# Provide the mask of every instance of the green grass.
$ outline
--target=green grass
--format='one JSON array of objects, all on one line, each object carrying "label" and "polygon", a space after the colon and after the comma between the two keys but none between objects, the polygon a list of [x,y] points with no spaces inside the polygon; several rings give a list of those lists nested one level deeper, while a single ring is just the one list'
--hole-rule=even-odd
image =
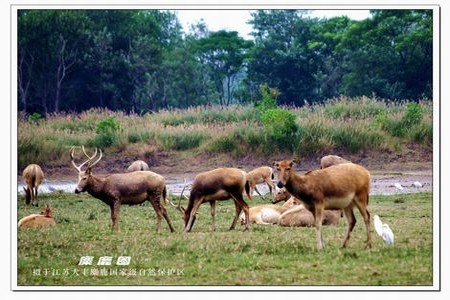
[{"label": "green grass", "polygon": [[[40,196],[40,204],[48,203],[53,207],[57,226],[49,229],[18,229],[18,263],[17,270],[19,286],[124,285],[134,286],[147,285],[226,285],[367,286],[427,286],[433,284],[432,259],[432,197],[430,193],[410,194],[394,196],[371,196],[369,209],[372,215],[377,214],[393,228],[396,238],[395,246],[389,247],[373,232],[373,248],[368,250],[364,249],[365,231],[361,217],[355,209],[357,223],[347,249],[340,248],[346,227],[344,218],[338,226],[323,228],[326,246],[323,251],[316,250],[315,228],[290,228],[275,226],[252,225],[249,232],[243,232],[242,228],[232,231],[228,230],[234,214],[234,206],[231,201],[218,202],[216,217],[217,229],[214,233],[210,228],[209,205],[205,204],[200,207],[196,222],[191,233],[182,233],[183,224],[180,213],[171,207],[166,208],[177,232],[170,234],[167,224],[163,221],[161,233],[157,234],[155,213],[148,203],[144,206],[123,206],[120,215],[120,233],[112,233],[109,207],[88,195],[53,193]],[[40,210],[25,206],[23,197],[19,195],[18,218]],[[112,266],[96,266],[100,256],[113,256]],[[94,264],[90,266],[78,266],[81,256],[94,256]],[[117,256],[131,256],[131,263],[127,266],[116,266]],[[173,270],[176,274],[152,275],[159,269]],[[118,274],[108,275],[99,275],[112,270]],[[262,203],[263,199],[257,198],[251,205]],[[90,276],[91,272],[100,274]]]}]

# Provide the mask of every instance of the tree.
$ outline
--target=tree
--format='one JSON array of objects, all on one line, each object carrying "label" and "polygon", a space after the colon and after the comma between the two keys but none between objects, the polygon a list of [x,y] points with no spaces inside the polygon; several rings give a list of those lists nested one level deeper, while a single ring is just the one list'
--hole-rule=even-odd
[{"label": "tree", "polygon": [[237,32],[233,31],[229,32],[224,30],[211,33],[208,37],[200,39],[196,44],[196,51],[201,62],[209,66],[211,70],[211,77],[215,83],[216,89],[219,95],[219,103],[222,105],[230,105],[232,98],[232,94],[235,87],[235,83],[236,76],[240,71],[244,62],[247,50],[252,46],[252,42],[244,40],[243,38],[239,37]]},{"label": "tree", "polygon": [[295,10],[260,10],[252,14],[253,19],[250,22],[255,30],[252,34],[255,38],[255,45],[251,52],[248,67],[248,73],[251,80],[260,84],[267,83],[269,86],[277,88],[280,92],[279,100],[281,104],[291,104],[302,105],[304,100],[309,100],[313,98],[314,94],[315,79],[314,75],[317,69],[317,64],[315,60],[314,53],[308,46],[308,41],[312,39],[311,29],[311,25],[313,21],[303,18],[303,12]]}]

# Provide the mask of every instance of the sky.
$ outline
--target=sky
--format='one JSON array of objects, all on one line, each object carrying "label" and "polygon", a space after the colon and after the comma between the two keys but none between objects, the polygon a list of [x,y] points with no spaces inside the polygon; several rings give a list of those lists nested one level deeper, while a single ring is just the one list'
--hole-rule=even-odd
[{"label": "sky", "polygon": [[[251,25],[245,23],[251,19],[249,10],[178,10],[177,14],[185,32],[189,32],[190,25],[198,23],[202,19],[205,21],[210,31],[217,31],[223,29],[229,31],[238,31],[240,36],[247,39],[251,38],[250,33],[252,29]],[[354,20],[361,20],[370,16],[369,10],[312,10],[310,16],[322,18],[327,18],[345,15]]]}]

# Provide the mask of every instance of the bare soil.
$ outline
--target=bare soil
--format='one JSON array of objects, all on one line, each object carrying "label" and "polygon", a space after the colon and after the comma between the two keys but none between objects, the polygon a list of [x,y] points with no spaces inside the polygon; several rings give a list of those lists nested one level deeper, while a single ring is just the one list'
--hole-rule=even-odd
[{"label": "bare soil", "polygon": [[[364,166],[370,171],[372,176],[371,189],[371,194],[388,194],[407,193],[432,190],[432,168],[433,156],[430,150],[412,146],[400,154],[392,152],[363,152],[356,154],[345,154],[335,153],[347,159]],[[148,163],[152,171],[165,176],[170,192],[178,194],[186,183],[191,182],[197,173],[220,167],[236,167],[248,171],[263,165],[272,165],[273,161],[293,158],[286,155],[285,157],[277,156],[266,158],[259,158],[249,155],[237,159],[225,154],[219,154],[211,155],[201,154],[184,158],[182,154],[174,152],[159,152],[151,157],[141,157],[131,158],[105,153],[104,157],[95,168],[95,173],[103,174],[124,172],[131,162],[137,159],[142,159]],[[75,182],[78,174],[68,160],[67,166],[43,166],[47,182]],[[311,157],[296,159],[299,173],[309,170],[318,169],[320,158],[329,153],[321,153]],[[418,189],[412,185],[416,180],[424,186]],[[395,187],[396,182],[400,184],[405,188],[401,190]],[[260,189],[263,193],[268,191],[262,184]]]}]

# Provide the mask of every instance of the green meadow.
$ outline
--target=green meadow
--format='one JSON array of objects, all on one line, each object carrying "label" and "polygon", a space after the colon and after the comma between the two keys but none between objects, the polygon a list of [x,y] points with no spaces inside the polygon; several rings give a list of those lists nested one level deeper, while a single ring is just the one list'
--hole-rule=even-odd
[{"label": "green meadow", "polygon": [[[252,225],[250,231],[244,232],[241,226],[232,231],[228,230],[234,214],[234,206],[231,201],[218,201],[216,217],[217,231],[211,231],[211,219],[207,203],[201,206],[192,232],[184,234],[181,214],[169,205],[167,209],[177,232],[170,233],[167,224],[163,221],[161,233],[156,234],[156,216],[148,202],[145,206],[122,206],[120,216],[120,232],[112,233],[109,207],[87,194],[52,193],[40,195],[40,206],[49,203],[54,209],[56,227],[44,229],[17,229],[17,277],[19,286],[235,286],[315,286],[432,286],[433,280],[432,194],[428,193],[407,194],[388,196],[371,196],[369,210],[372,216],[376,214],[393,229],[395,236],[395,246],[388,247],[372,229],[373,245],[372,249],[364,249],[365,231],[361,216],[355,209],[357,220],[348,248],[341,248],[346,226],[345,218],[336,226],[326,226],[323,230],[326,247],[323,251],[316,250],[315,228],[292,228],[277,226]],[[39,209],[25,206],[23,196],[18,197],[18,219],[31,213],[38,213]],[[249,206],[269,202],[257,197]],[[125,266],[119,262],[123,257],[129,258]],[[98,265],[105,256],[108,263]],[[86,257],[92,257],[91,261],[85,262]]]}]

